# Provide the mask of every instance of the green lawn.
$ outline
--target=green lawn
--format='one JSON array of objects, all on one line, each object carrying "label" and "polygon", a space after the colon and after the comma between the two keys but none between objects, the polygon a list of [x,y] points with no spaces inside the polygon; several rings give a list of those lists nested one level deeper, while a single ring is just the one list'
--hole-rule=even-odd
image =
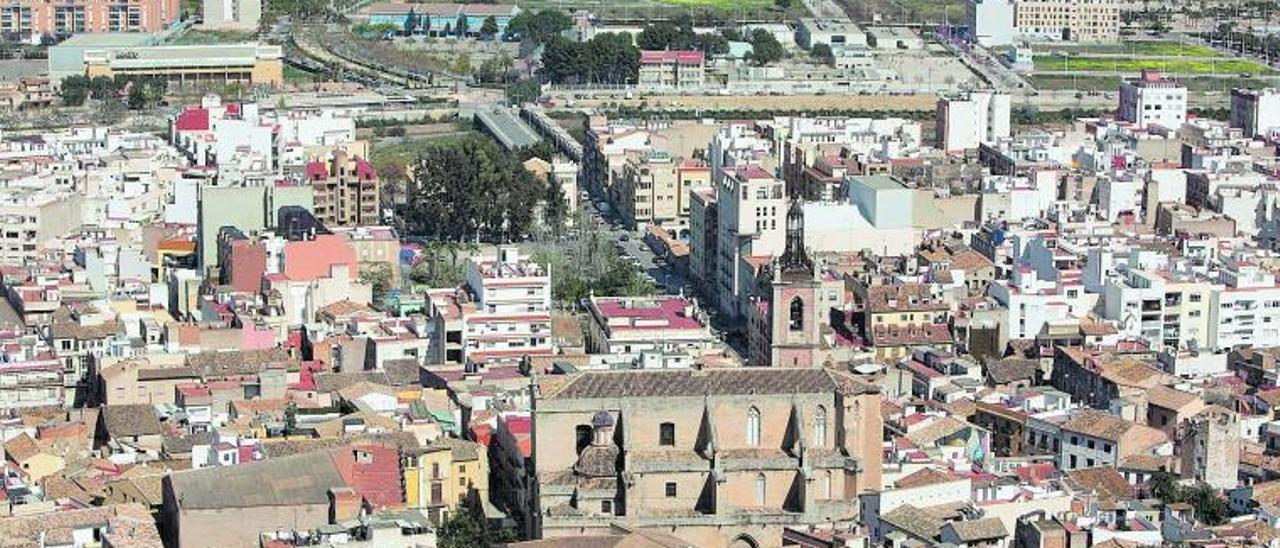
[{"label": "green lawn", "polygon": [[[717,8],[726,10],[739,9],[744,9],[751,10],[772,8],[774,4],[772,0],[657,0],[658,3],[680,6],[684,6]],[[797,4],[800,0],[795,0]]]},{"label": "green lawn", "polygon": [[1050,45],[1036,51],[1036,56],[1052,56],[1057,51],[1065,51],[1084,54],[1122,54],[1175,57],[1223,57],[1224,54],[1210,47],[1197,44],[1181,44],[1171,41],[1130,41],[1119,44]]},{"label": "green lawn", "polygon": [[302,70],[291,65],[285,64],[283,68],[283,77],[286,82],[312,82],[316,78],[315,74]]},{"label": "green lawn", "polygon": [[229,44],[252,42],[257,41],[257,34],[253,32],[189,30],[171,44],[175,45],[206,45]]},{"label": "green lawn", "polygon": [[1259,63],[1240,59],[1196,60],[1175,58],[1151,59],[1139,59],[1120,57],[1035,57],[1035,70],[1044,71],[1126,72],[1136,73],[1144,69],[1154,69],[1173,74],[1261,74],[1270,72],[1269,68]]}]

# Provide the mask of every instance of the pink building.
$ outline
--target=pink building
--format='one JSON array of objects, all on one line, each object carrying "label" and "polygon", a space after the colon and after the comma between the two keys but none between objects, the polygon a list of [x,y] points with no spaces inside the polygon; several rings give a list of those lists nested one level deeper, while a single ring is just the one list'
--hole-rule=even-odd
[{"label": "pink building", "polygon": [[354,249],[344,236],[329,234],[322,234],[311,240],[291,241],[285,244],[283,258],[283,275],[291,281],[307,281],[329,277],[333,266],[347,265],[349,269],[351,279],[358,278],[358,261]]},{"label": "pink building", "polygon": [[16,33],[23,35],[122,32],[136,32],[155,33],[168,27],[180,17],[181,3],[177,0],[0,0],[0,31]]}]

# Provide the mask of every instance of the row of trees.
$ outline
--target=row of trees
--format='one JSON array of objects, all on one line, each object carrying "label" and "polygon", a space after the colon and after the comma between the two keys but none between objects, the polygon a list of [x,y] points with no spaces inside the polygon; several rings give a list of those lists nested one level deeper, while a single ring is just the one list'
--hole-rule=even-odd
[{"label": "row of trees", "polygon": [[546,267],[551,275],[553,298],[559,303],[571,306],[593,294],[615,296],[638,296],[653,295],[657,289],[638,267],[624,260],[613,246],[614,240],[610,234],[597,228],[584,214],[579,221],[580,230],[576,237],[566,240],[559,240],[533,253],[533,260]]},{"label": "row of trees", "polygon": [[73,75],[63,80],[60,91],[60,97],[66,106],[80,106],[90,99],[101,101],[111,101],[123,98],[124,102],[130,109],[139,110],[157,105],[162,101],[167,89],[167,81],[161,77],[116,77],[98,76],[91,79],[80,75]]},{"label": "row of trees", "polygon": [[692,16],[683,15],[672,19],[649,24],[636,38],[636,43],[640,49],[649,50],[685,50],[698,49],[709,55],[721,55],[728,52],[728,40],[720,33],[708,33],[698,34],[694,32]]},{"label": "row of trees", "polygon": [[637,81],[639,69],[639,49],[634,46],[628,34],[602,33],[585,42],[575,42],[556,35],[546,42],[542,57],[543,67],[541,76],[553,83],[596,84],[631,84]]},{"label": "row of trees", "polygon": [[539,211],[544,225],[556,233],[563,226],[567,213],[566,199],[559,185],[545,183],[532,175],[518,162],[519,154],[508,154],[488,138],[473,137],[450,143],[431,146],[418,155],[402,215],[409,233],[433,240],[507,242],[522,240],[533,232]]},{"label": "row of trees", "polygon": [[573,26],[572,19],[560,11],[548,9],[536,12],[531,10],[522,12],[511,19],[508,23],[507,31],[508,35],[529,40],[535,44],[542,44]]}]

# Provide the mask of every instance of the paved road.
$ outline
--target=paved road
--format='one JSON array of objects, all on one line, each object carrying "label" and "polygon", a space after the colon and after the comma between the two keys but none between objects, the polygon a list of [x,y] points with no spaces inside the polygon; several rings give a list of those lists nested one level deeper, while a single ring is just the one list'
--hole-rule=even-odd
[{"label": "paved road", "polygon": [[682,290],[689,294],[690,288],[686,279],[674,266],[656,255],[644,240],[642,232],[628,230],[614,213],[611,206],[607,206],[603,197],[591,196],[590,199],[580,200],[580,204],[587,209],[591,222],[597,223],[614,243],[615,247],[622,256],[633,263],[651,279],[658,288],[669,294],[679,294]]}]

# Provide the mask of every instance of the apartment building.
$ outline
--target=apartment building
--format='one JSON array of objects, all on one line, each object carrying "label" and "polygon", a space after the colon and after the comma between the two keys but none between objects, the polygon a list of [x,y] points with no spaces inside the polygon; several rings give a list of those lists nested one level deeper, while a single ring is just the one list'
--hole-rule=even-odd
[{"label": "apartment building", "polygon": [[716,185],[717,221],[716,241],[718,248],[716,263],[715,284],[712,289],[713,301],[721,313],[733,317],[743,317],[755,282],[754,270],[782,251],[785,243],[785,221],[787,206],[783,182],[758,165],[744,165],[725,169],[721,181]]},{"label": "apartment building", "polygon": [[1210,322],[1207,343],[1213,351],[1224,351],[1240,346],[1270,347],[1280,345],[1280,286],[1277,286],[1275,274],[1256,265],[1242,262],[1233,262],[1220,272],[1220,286],[1214,288],[1209,297]]},{"label": "apartment building", "polygon": [[682,352],[696,355],[716,345],[716,341],[693,302],[689,298],[672,296],[658,297],[593,297],[588,302],[587,348],[591,353],[608,354],[628,354],[644,352]]},{"label": "apartment building", "polygon": [[1233,89],[1231,93],[1230,119],[1231,127],[1241,128],[1247,137],[1258,136],[1266,136],[1280,131],[1280,89],[1271,88],[1261,90]]},{"label": "apartment building", "polygon": [[705,55],[701,50],[679,51],[663,51],[641,50],[638,83],[641,88],[659,90],[682,89],[694,89],[702,87],[705,82]]},{"label": "apartment building", "polygon": [[936,121],[939,147],[948,152],[957,152],[977,148],[982,144],[990,144],[1010,136],[1011,125],[1010,121],[1011,97],[1005,93],[989,91],[974,91],[951,97],[942,97],[938,99]]},{"label": "apartment building", "polygon": [[64,194],[34,191],[19,188],[0,193],[0,265],[22,265],[34,263],[42,251],[52,244],[54,240],[68,234],[80,226],[84,196],[73,193]]},{"label": "apartment building", "polygon": [[0,4],[0,32],[16,33],[22,36],[31,36],[43,34],[58,34],[63,35],[85,33],[123,32],[155,33],[166,29],[180,18],[182,4],[177,0],[58,0],[52,1],[30,0],[7,0]]},{"label": "apartment building", "polygon": [[259,21],[262,13],[262,0],[203,0],[201,5],[202,9],[202,16],[201,27],[211,29],[218,29],[256,31],[259,25]]},{"label": "apartment building", "polygon": [[1138,79],[1128,80],[1121,85],[1119,92],[1119,108],[1118,112],[1120,119],[1134,124],[1139,130],[1154,125],[1171,130],[1178,130],[1187,119],[1187,88],[1179,84],[1173,79],[1162,75],[1158,70],[1143,70]]},{"label": "apartment building", "polygon": [[1143,269],[1137,262],[1138,253],[1130,256],[1130,262],[1118,266],[1116,275],[1107,280],[1104,295],[1103,319],[1116,321],[1122,335],[1143,338],[1154,348],[1169,347],[1176,349],[1197,348],[1206,344],[1209,333],[1211,284],[1206,280],[1196,278],[1188,272],[1175,272],[1165,268]]},{"label": "apartment building", "polygon": [[536,498],[542,539],[601,534],[617,523],[641,527],[658,526],[694,546],[767,546],[781,538],[783,528],[849,523],[858,513],[858,495],[881,488],[881,403],[875,389],[834,368],[808,367],[641,371],[593,371],[560,378],[539,377],[543,384],[535,391],[533,460],[539,487]]},{"label": "apartment building", "polygon": [[554,351],[551,339],[551,282],[549,273],[541,266],[522,256],[516,247],[500,248],[497,257],[480,257],[469,260],[466,267],[466,289],[463,298],[452,303],[461,318],[460,339],[462,363],[476,367],[492,364],[513,364],[526,355],[547,355]]},{"label": "apartment building", "polygon": [[343,150],[334,150],[328,159],[318,159],[307,163],[305,171],[307,181],[313,187],[314,215],[325,227],[344,227],[377,225],[380,221],[380,184],[378,176],[370,162],[363,158],[352,155]]},{"label": "apartment building", "polygon": [[49,78],[45,76],[23,76],[11,81],[0,82],[0,111],[47,107],[53,103],[54,95]]},{"label": "apartment building", "polygon": [[1120,3],[1116,0],[1020,0],[1015,3],[1014,23],[1019,34],[1033,38],[1087,42],[1115,41],[1119,39],[1120,13]]},{"label": "apartment building", "polygon": [[690,189],[710,185],[712,174],[704,161],[692,159],[680,160],[667,153],[658,151],[629,154],[623,169],[623,177],[609,190],[620,214],[632,230],[641,230],[647,226],[659,226],[683,238],[688,235]]}]

